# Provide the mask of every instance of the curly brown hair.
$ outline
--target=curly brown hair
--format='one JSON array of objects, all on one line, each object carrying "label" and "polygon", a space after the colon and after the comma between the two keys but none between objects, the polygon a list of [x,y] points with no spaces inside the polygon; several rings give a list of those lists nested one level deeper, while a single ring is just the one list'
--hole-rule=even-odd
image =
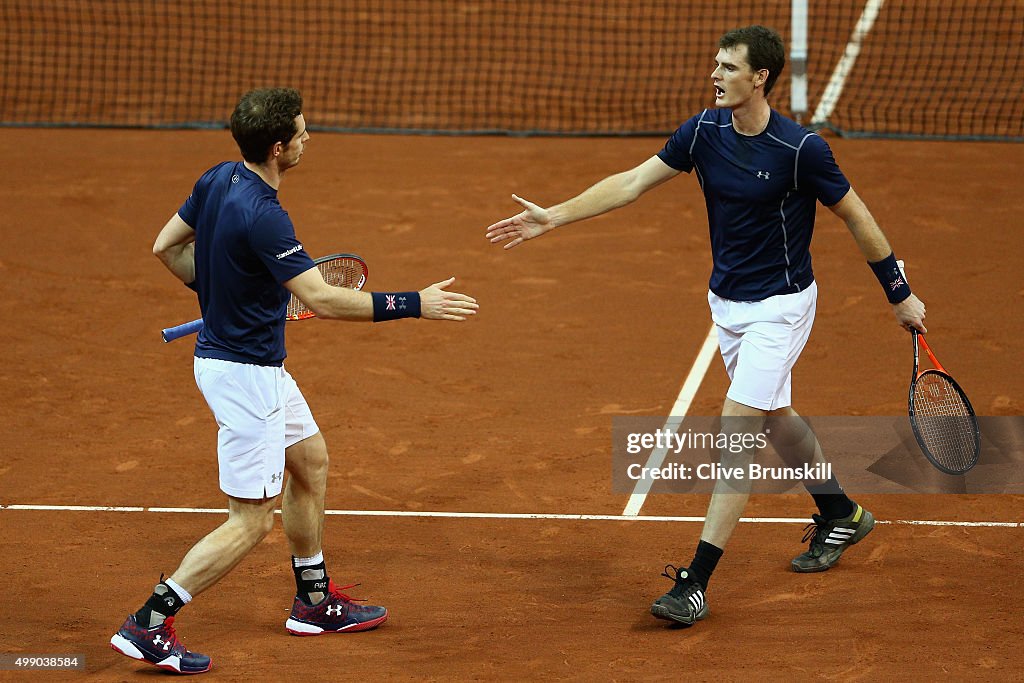
[{"label": "curly brown hair", "polygon": [[782,40],[778,33],[771,29],[761,25],[752,25],[729,31],[723,35],[719,42],[719,48],[730,49],[740,45],[746,45],[748,49],[747,54],[747,59],[754,72],[764,69],[769,71],[764,90],[765,97],[769,94],[782,71],[785,64],[785,48]]},{"label": "curly brown hair", "polygon": [[265,162],[273,145],[278,142],[286,144],[298,133],[295,118],[301,114],[303,100],[299,91],[291,88],[261,88],[248,91],[239,101],[231,116],[230,125],[232,135],[238,145],[244,159],[249,162],[261,164]]}]

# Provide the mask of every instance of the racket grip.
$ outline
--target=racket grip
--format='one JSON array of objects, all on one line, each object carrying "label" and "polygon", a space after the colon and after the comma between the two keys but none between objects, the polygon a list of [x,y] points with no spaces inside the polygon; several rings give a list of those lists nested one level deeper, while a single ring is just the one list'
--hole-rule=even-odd
[{"label": "racket grip", "polygon": [[162,330],[161,335],[163,342],[167,343],[182,337],[198,333],[203,327],[203,321],[201,318],[191,322],[168,328]]}]

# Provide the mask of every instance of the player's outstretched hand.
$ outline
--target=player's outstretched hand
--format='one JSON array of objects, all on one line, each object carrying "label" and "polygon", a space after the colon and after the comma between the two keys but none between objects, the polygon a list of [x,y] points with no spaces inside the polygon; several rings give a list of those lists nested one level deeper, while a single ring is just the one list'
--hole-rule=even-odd
[{"label": "player's outstretched hand", "polygon": [[903,301],[897,304],[893,304],[893,310],[899,324],[905,329],[909,331],[915,329],[922,333],[928,332],[924,324],[925,313],[926,309],[924,303],[913,294],[912,294]]},{"label": "player's outstretched hand", "polygon": [[433,284],[420,291],[421,312],[421,318],[435,320],[465,321],[466,317],[475,314],[479,307],[475,299],[467,295],[455,292],[444,291],[456,280],[454,276],[446,280]]},{"label": "player's outstretched hand", "polygon": [[512,217],[497,222],[488,227],[485,236],[492,243],[497,243],[508,240],[503,249],[510,249],[527,240],[537,237],[554,228],[547,210],[513,194],[512,199],[525,208],[522,212]]}]

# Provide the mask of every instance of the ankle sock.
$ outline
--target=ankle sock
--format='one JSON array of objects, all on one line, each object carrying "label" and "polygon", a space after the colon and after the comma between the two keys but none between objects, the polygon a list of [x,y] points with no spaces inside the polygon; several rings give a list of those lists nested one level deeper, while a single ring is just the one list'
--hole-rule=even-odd
[{"label": "ankle sock", "polygon": [[821,516],[828,520],[844,518],[850,515],[855,508],[853,501],[848,497],[833,475],[828,481],[818,485],[805,485],[806,490],[812,496]]},{"label": "ankle sock", "polygon": [[175,616],[180,609],[192,599],[190,594],[171,579],[164,579],[161,574],[161,580],[155,587],[153,593],[140,610],[135,613],[136,622],[142,626],[148,628],[162,624],[167,617]]},{"label": "ankle sock", "polygon": [[296,582],[297,597],[307,604],[315,604],[311,595],[317,593],[326,594],[328,590],[329,579],[326,573],[325,562],[321,551],[311,558],[300,558],[292,557],[292,567]]},{"label": "ankle sock", "polygon": [[691,577],[699,583],[706,590],[712,574],[716,567],[718,562],[723,554],[723,550],[712,544],[705,541],[701,540],[697,547],[694,558],[688,569]]}]

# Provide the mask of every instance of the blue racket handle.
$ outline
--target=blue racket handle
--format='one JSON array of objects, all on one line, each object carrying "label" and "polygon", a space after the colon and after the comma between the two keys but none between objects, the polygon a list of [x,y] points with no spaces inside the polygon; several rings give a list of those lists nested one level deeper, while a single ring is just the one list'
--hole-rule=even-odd
[{"label": "blue racket handle", "polygon": [[170,342],[182,337],[198,333],[203,327],[203,319],[198,319],[187,323],[162,330],[161,335],[162,339],[165,343]]}]

